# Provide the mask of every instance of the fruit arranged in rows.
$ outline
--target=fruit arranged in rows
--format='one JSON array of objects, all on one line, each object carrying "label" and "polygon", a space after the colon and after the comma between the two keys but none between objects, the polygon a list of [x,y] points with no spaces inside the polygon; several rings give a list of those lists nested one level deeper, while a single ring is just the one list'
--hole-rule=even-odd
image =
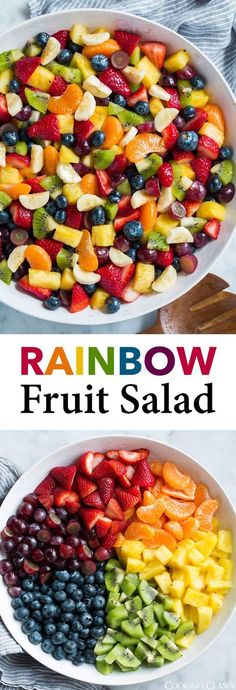
[{"label": "fruit arranged in rows", "polygon": [[15,619],[21,622],[22,629],[32,644],[40,644],[43,651],[58,660],[69,659],[75,664],[96,663],[97,671],[106,674],[118,669],[125,672],[137,669],[143,663],[149,666],[161,666],[167,661],[175,661],[193,641],[196,634],[204,632],[222,606],[224,597],[232,586],[232,538],[230,530],[222,528],[215,514],[218,509],[218,501],[210,496],[207,486],[195,482],[194,478],[169,461],[163,464],[155,459],[149,461],[149,451],[144,448],[130,450],[124,449],[108,449],[103,453],[87,451],[71,465],[54,467],[33,492],[24,497],[15,515],[11,515],[1,533],[1,551],[0,572],[11,596]]},{"label": "fruit arranged in rows", "polygon": [[123,302],[134,302],[140,295],[168,290],[173,286],[179,272],[193,273],[198,265],[196,250],[217,239],[225,216],[225,206],[234,196],[232,149],[225,142],[225,121],[220,107],[209,100],[204,77],[197,74],[190,62],[191,57],[185,49],[167,56],[165,45],[157,41],[143,41],[141,36],[124,30],[115,30],[113,35],[101,27],[90,33],[84,25],[77,24],[51,35],[41,32],[21,50],[13,49],[0,54],[0,277],[8,286],[14,279],[19,289],[41,300],[47,309],[55,310],[62,305],[73,313],[89,307],[115,314]]}]

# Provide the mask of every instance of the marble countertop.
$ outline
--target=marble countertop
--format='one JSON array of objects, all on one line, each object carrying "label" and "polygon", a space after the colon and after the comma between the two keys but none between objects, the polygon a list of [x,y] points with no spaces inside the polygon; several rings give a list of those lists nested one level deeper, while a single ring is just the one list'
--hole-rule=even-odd
[{"label": "marble countertop", "polygon": [[[78,327],[74,327],[57,324],[52,326],[51,323],[44,320],[33,318],[18,312],[0,303],[0,333],[49,333],[53,331],[55,333],[74,333],[78,332]],[[225,279],[229,284],[231,291],[236,293],[236,275],[235,266],[236,244],[236,232],[232,240],[220,259],[216,261],[212,269],[215,273]],[[6,12],[1,15],[1,32],[29,18],[29,14],[27,6],[26,0],[11,0]]]},{"label": "marble countertop", "polygon": [[[236,619],[234,618],[221,636],[206,653],[181,671],[169,675],[158,683],[152,682],[144,686],[151,690],[221,690],[233,690],[235,678],[235,665],[233,661],[235,655]],[[157,438],[161,441],[170,443],[189,453],[198,459],[209,471],[213,473],[218,481],[222,483],[231,500],[236,503],[235,467],[234,462],[236,439],[236,432],[200,432],[188,431],[150,432],[140,431],[141,435]],[[100,434],[65,431],[47,432],[26,431],[28,432],[0,432],[0,439],[1,455],[18,464],[24,472],[35,462],[58,447],[71,443],[83,437],[88,437]],[[144,685],[133,685],[134,690],[143,690]],[[123,690],[129,687],[122,685]],[[121,690],[121,687],[117,686],[117,690]]]}]

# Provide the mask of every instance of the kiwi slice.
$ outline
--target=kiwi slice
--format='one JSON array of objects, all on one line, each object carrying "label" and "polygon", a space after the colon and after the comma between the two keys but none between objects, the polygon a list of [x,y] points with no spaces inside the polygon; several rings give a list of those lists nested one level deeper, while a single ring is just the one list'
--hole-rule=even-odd
[{"label": "kiwi slice", "polygon": [[129,636],[136,638],[141,638],[143,634],[143,630],[139,620],[139,618],[135,618],[131,619],[122,621],[121,626],[122,631],[126,633]]},{"label": "kiwi slice", "polygon": [[0,192],[0,211],[4,210],[10,204],[12,200],[10,196],[5,192]]},{"label": "kiwi slice", "polygon": [[108,115],[118,115],[118,113],[126,109],[113,102],[109,102],[108,109]]},{"label": "kiwi slice", "polygon": [[145,628],[145,634],[149,637],[155,637],[158,628],[158,624],[155,620],[154,622]]},{"label": "kiwi slice", "polygon": [[119,642],[123,645],[122,646],[130,648],[130,646],[132,646],[136,645],[137,641],[136,638],[132,638],[129,636],[121,632],[118,632],[116,635],[117,642]]},{"label": "kiwi slice", "polygon": [[56,229],[56,223],[54,219],[48,214],[44,208],[40,208],[33,212],[33,235],[36,239],[40,239],[45,238],[48,233]]},{"label": "kiwi slice", "polygon": [[136,590],[138,586],[139,580],[138,575],[131,573],[124,577],[124,579],[121,585],[121,590],[128,596],[132,596],[132,595]]},{"label": "kiwi slice", "polygon": [[100,657],[102,658],[97,658],[96,663],[96,668],[98,671],[99,672],[104,675],[107,675],[113,672],[114,668],[114,665],[112,664],[107,664],[106,660],[105,662],[105,657]]},{"label": "kiwi slice", "polygon": [[200,218],[201,217],[197,218],[190,216],[192,217],[184,217],[181,221],[182,226],[185,227],[190,230],[190,232],[196,233],[201,232],[203,228],[207,221],[206,219]]},{"label": "kiwi slice", "polygon": [[117,657],[118,654],[123,651],[124,648],[119,644],[121,643],[117,643],[113,648],[106,656],[106,662],[109,664],[113,663],[116,661]]},{"label": "kiwi slice", "polygon": [[137,617],[137,613],[139,614],[141,613],[142,605],[142,600],[138,595],[131,599],[125,602],[125,606],[129,614],[130,619],[131,618],[135,618]]},{"label": "kiwi slice", "polygon": [[52,175],[45,177],[40,183],[40,185],[44,190],[49,191],[51,195],[56,191],[60,191],[62,188],[62,183],[60,179],[57,175]]},{"label": "kiwi slice", "polygon": [[99,170],[103,170],[110,166],[114,160],[115,156],[115,152],[111,150],[103,149],[104,150],[97,149],[95,150],[94,151],[94,165],[95,169]]},{"label": "kiwi slice", "polygon": [[145,605],[147,605],[151,604],[154,599],[156,598],[157,590],[150,586],[147,581],[143,580],[142,580],[139,585],[138,590],[140,596]]},{"label": "kiwi slice", "polygon": [[32,40],[28,40],[25,47],[24,52],[25,56],[30,57],[35,57],[41,54],[42,48],[36,43]]},{"label": "kiwi slice", "polygon": [[141,50],[139,46],[136,46],[136,47],[133,51],[130,57],[130,65],[135,66],[137,65],[140,60],[141,56]]},{"label": "kiwi slice", "polygon": [[56,260],[57,265],[61,272],[63,272],[65,268],[69,267],[71,266],[71,262],[72,254],[71,252],[63,248],[62,248],[57,255]]},{"label": "kiwi slice", "polygon": [[112,629],[116,629],[120,628],[120,624],[127,619],[128,619],[128,614],[127,610],[123,604],[120,605],[114,609],[110,610],[107,615],[107,623]]},{"label": "kiwi slice", "polygon": [[141,641],[145,644],[152,649],[156,649],[157,647],[157,640],[153,639],[154,638],[148,637],[146,634],[142,636]]},{"label": "kiwi slice", "polygon": [[120,122],[123,126],[135,126],[141,124],[145,121],[144,117],[132,111],[129,111],[125,109],[124,110],[119,112],[117,116]]},{"label": "kiwi slice", "polygon": [[[114,645],[116,640],[116,632],[111,629],[107,629],[106,635],[105,636],[102,641],[102,644],[110,645]],[[109,630],[110,632],[107,631]]]},{"label": "kiwi slice", "polygon": [[123,181],[118,185],[117,186],[117,190],[123,195],[127,195],[127,196],[131,195],[131,188],[128,179],[126,179]]},{"label": "kiwi slice", "polygon": [[[147,159],[144,159],[143,164],[147,162],[148,160],[148,166],[144,170],[140,170],[139,171],[142,175],[145,181],[146,181],[150,178],[156,174],[161,165],[162,165],[163,161],[162,157],[160,156],[156,153],[153,153],[149,155]],[[139,170],[141,161],[139,161],[139,165],[137,162],[136,166]]]},{"label": "kiwi slice", "polygon": [[152,230],[149,234],[148,238],[148,242],[147,245],[148,249],[153,249],[157,250],[166,251],[169,249],[169,245],[167,244],[165,236],[160,233],[156,230]]},{"label": "kiwi slice", "polygon": [[229,184],[232,180],[234,171],[234,164],[232,160],[226,160],[214,165],[211,169],[211,173],[213,174],[217,173],[219,175],[221,182],[222,180],[223,185]]},{"label": "kiwi slice", "polygon": [[120,604],[119,600],[120,594],[119,596],[119,591],[115,592],[113,592],[109,594],[107,602],[106,609],[108,611]]},{"label": "kiwi slice", "polygon": [[124,668],[127,669],[134,669],[138,668],[141,664],[140,660],[138,659],[137,658],[129,648],[126,648],[119,644],[118,644],[111,653],[110,652],[111,656],[113,651],[115,655],[115,661]]},{"label": "kiwi slice", "polygon": [[173,184],[172,185],[172,189],[174,197],[179,201],[180,201],[184,200],[186,191],[184,188],[184,187],[181,182],[181,176],[178,180],[174,180]]},{"label": "kiwi slice", "polygon": [[165,635],[163,635],[159,640],[157,646],[157,650],[161,656],[165,659],[169,661],[174,661],[181,657],[182,655],[181,651],[179,649],[176,644]]},{"label": "kiwi slice", "polygon": [[184,107],[188,105],[191,105],[191,98],[192,90],[191,83],[187,80],[183,80],[179,79],[177,83],[178,89],[180,96],[180,98],[181,106]]},{"label": "kiwi slice", "polygon": [[154,666],[159,667],[163,666],[164,662],[164,658],[161,656],[156,652],[149,652],[149,653],[146,659],[146,662],[150,665]]},{"label": "kiwi slice", "polygon": [[118,210],[118,204],[116,203],[110,202],[112,201],[107,200],[105,204],[105,209],[106,215],[109,220],[113,220],[117,214]]},{"label": "kiwi slice", "polygon": [[159,625],[163,627],[165,626],[165,620],[163,615],[164,611],[164,608],[162,604],[160,603],[155,603],[153,607],[154,608],[154,612],[157,619]]},{"label": "kiwi slice", "polygon": [[108,571],[105,575],[105,581],[106,589],[110,592],[117,592],[119,589],[119,584],[120,586],[123,581],[124,577],[125,574],[123,570],[117,567],[114,567],[112,571]]},{"label": "kiwi slice", "polygon": [[145,660],[150,652],[150,647],[147,646],[144,642],[140,641],[139,641],[137,646],[135,650],[135,655],[141,662]]},{"label": "kiwi slice", "polygon": [[163,610],[163,617],[165,622],[168,626],[170,630],[175,630],[177,629],[179,625],[181,620],[179,616],[172,612]]},{"label": "kiwi slice", "polygon": [[0,280],[5,283],[5,284],[10,285],[12,277],[12,272],[8,266],[7,262],[4,258],[0,263]]},{"label": "kiwi slice", "polygon": [[104,644],[103,642],[97,641],[96,645],[94,649],[94,653],[97,655],[105,655],[105,656],[110,652],[113,647],[115,643],[114,639],[112,642],[112,644]]},{"label": "kiwi slice", "polygon": [[123,592],[122,591],[119,598],[119,602],[122,603],[126,601],[127,599],[127,595]]},{"label": "kiwi slice", "polygon": [[15,148],[16,152],[17,153],[24,156],[25,155],[26,155],[28,150],[26,142],[20,141],[18,141]]},{"label": "kiwi slice", "polygon": [[55,61],[53,61],[47,65],[47,69],[48,69],[56,76],[61,76],[68,83],[72,83],[81,84],[83,80],[82,79],[82,75],[80,69],[67,66],[63,65],[60,64]]},{"label": "kiwi slice", "polygon": [[175,634],[168,629],[164,627],[158,625],[158,630],[157,628],[156,636],[157,638],[161,638],[164,634],[165,635],[170,639],[174,641],[175,639]]},{"label": "kiwi slice", "polygon": [[13,63],[17,62],[20,58],[24,57],[24,55],[21,50],[16,49],[12,49],[12,50],[5,51],[0,54],[0,73],[10,68]]},{"label": "kiwi slice", "polygon": [[143,609],[138,611],[138,615],[142,622],[144,628],[148,628],[150,626],[154,623],[154,614],[153,607],[154,606],[150,605],[143,608]]},{"label": "kiwi slice", "polygon": [[30,106],[31,106],[36,110],[43,114],[45,114],[47,110],[48,102],[50,97],[49,94],[45,93],[41,91],[33,91],[29,88],[25,88],[25,95]]},{"label": "kiwi slice", "polygon": [[120,564],[118,560],[114,558],[108,560],[105,566],[105,571],[110,571],[114,569],[112,568],[119,567],[120,567]]},{"label": "kiwi slice", "polygon": [[189,620],[180,624],[175,634],[175,640],[177,640],[182,637],[188,634],[194,630],[194,626],[192,621]]}]

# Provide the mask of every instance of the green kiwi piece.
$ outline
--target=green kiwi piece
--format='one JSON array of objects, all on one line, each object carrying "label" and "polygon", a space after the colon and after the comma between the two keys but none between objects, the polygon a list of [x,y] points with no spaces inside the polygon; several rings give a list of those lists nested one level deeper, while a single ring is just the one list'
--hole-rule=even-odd
[{"label": "green kiwi piece", "polygon": [[115,156],[115,152],[111,150],[106,149],[100,150],[101,149],[98,149],[94,150],[93,160],[95,169],[99,170],[103,170],[110,166],[114,160]]},{"label": "green kiwi piece", "polygon": [[114,639],[112,643],[113,644],[104,644],[103,642],[97,641],[96,645],[94,649],[94,653],[98,656],[101,655],[105,655],[105,656],[110,652],[113,647],[115,643]]},{"label": "green kiwi piece", "polygon": [[147,646],[144,642],[140,641],[139,641],[137,646],[135,650],[135,655],[141,662],[145,660],[150,652],[150,647]]},{"label": "green kiwi piece", "polygon": [[110,592],[117,592],[123,580],[125,575],[124,571],[117,567],[114,567],[112,571],[108,571],[105,575],[105,581],[106,589]]},{"label": "green kiwi piece", "polygon": [[124,603],[127,599],[127,595],[123,592],[122,591],[119,597],[119,601],[120,603]]},{"label": "green kiwi piece", "polygon": [[105,656],[104,658],[100,657],[102,658],[97,658],[96,663],[96,667],[97,671],[104,675],[107,675],[113,672],[114,668],[114,665],[112,664],[107,664],[106,660],[105,662]]},{"label": "green kiwi piece", "polygon": [[143,580],[142,580],[139,585],[138,590],[140,596],[144,604],[147,605],[151,604],[154,599],[156,598],[157,590],[150,586],[147,581]]},{"label": "green kiwi piece", "polygon": [[120,642],[126,649],[126,647],[130,648],[130,646],[135,646],[137,642],[136,638],[132,638],[129,636],[121,632],[118,632],[116,636],[117,642]]},{"label": "green kiwi piece", "polygon": [[[142,161],[139,161],[136,165],[136,166],[138,170],[142,175],[145,181],[147,180],[154,175],[155,175],[162,164],[163,163],[163,159],[156,153],[151,153],[148,157]],[[147,165],[148,162],[148,167]]]},{"label": "green kiwi piece", "polygon": [[154,249],[163,251],[167,251],[169,249],[169,245],[167,244],[165,236],[160,233],[156,230],[152,230],[149,234],[147,247],[149,248],[147,249]]},{"label": "green kiwi piece", "polygon": [[155,637],[158,627],[158,623],[154,621],[154,622],[145,628],[145,634],[149,637]]},{"label": "green kiwi piece", "polygon": [[159,667],[163,666],[164,662],[164,658],[161,656],[156,652],[153,653],[151,652],[150,651],[146,659],[146,662],[150,665],[154,666]]},{"label": "green kiwi piece", "polygon": [[0,263],[0,280],[6,284],[6,285],[10,285],[12,277],[12,272],[8,266],[7,262],[4,258]]},{"label": "green kiwi piece", "polygon": [[45,177],[40,183],[40,185],[44,190],[49,191],[52,196],[53,192],[58,191],[62,189],[62,183],[60,179],[57,175],[52,175]]},{"label": "green kiwi piece", "polygon": [[142,623],[144,628],[147,628],[154,623],[154,615],[153,606],[151,605],[149,605],[138,611],[138,615],[141,620]]},{"label": "green kiwi piece", "polygon": [[10,204],[12,200],[10,196],[5,192],[0,192],[0,211],[4,210]]},{"label": "green kiwi piece", "polygon": [[121,626],[122,631],[128,635],[129,636],[136,638],[141,638],[143,634],[143,629],[140,623],[139,618],[135,618],[131,619],[122,621]]},{"label": "green kiwi piece", "polygon": [[178,201],[183,201],[185,197],[186,191],[181,183],[181,176],[178,180],[174,180],[172,187],[173,194]]},{"label": "green kiwi piece", "polygon": [[106,215],[109,220],[113,220],[117,214],[118,210],[118,204],[116,203],[110,202],[112,201],[107,200],[105,204],[105,209]]},{"label": "green kiwi piece", "polygon": [[33,214],[33,235],[36,239],[40,239],[45,238],[48,233],[56,229],[56,223],[53,217],[48,214],[44,208],[40,208],[35,210]]},{"label": "green kiwi piece", "polygon": [[63,65],[60,64],[55,61],[53,61],[47,65],[47,69],[48,69],[56,76],[61,76],[68,83],[72,83],[81,84],[83,80],[82,79],[82,75],[80,69],[67,66]]},{"label": "green kiwi piece", "polygon": [[30,57],[35,57],[41,54],[42,48],[36,43],[32,40],[28,40],[25,47],[24,52],[25,56]]},{"label": "green kiwi piece", "polygon": [[102,640],[102,644],[110,645],[114,645],[116,641],[116,635],[115,631],[111,630],[111,632],[108,632],[107,630],[106,634]]},{"label": "green kiwi piece", "polygon": [[234,171],[234,164],[232,160],[228,160],[223,161],[218,164],[214,165],[211,169],[211,173],[213,174],[215,173],[219,175],[221,181],[222,181],[223,185],[229,184],[232,180]]},{"label": "green kiwi piece", "polygon": [[130,57],[130,65],[135,66],[137,65],[141,57],[141,50],[139,46],[136,46],[136,47],[133,51]]},{"label": "green kiwi piece", "polygon": [[175,633],[172,632],[168,629],[164,627],[158,625],[158,628],[156,632],[156,636],[158,639],[165,635],[170,639],[174,641],[175,641]]},{"label": "green kiwi piece", "polygon": [[197,233],[202,231],[205,224],[206,224],[207,220],[202,218],[198,218],[191,216],[190,217],[186,217],[182,219],[182,226],[187,228],[190,232]]},{"label": "green kiwi piece", "polygon": [[135,126],[143,123],[145,120],[143,116],[139,115],[133,111],[129,111],[125,109],[116,114],[120,122],[123,126]]},{"label": "green kiwi piece", "polygon": [[142,606],[142,600],[138,595],[134,597],[134,598],[127,601],[125,603],[126,608],[129,614],[130,619],[131,618],[136,618],[137,616],[137,612],[138,614],[141,612]]},{"label": "green kiwi piece", "polygon": [[180,96],[180,98],[181,106],[184,107],[188,105],[191,105],[191,98],[192,90],[191,83],[187,80],[181,80],[179,79],[177,83]]},{"label": "green kiwi piece", "polygon": [[176,631],[175,636],[175,640],[177,640],[180,638],[181,638],[194,630],[194,626],[192,621],[188,620],[190,621],[188,621],[181,623]]},{"label": "green kiwi piece", "polygon": [[132,595],[137,589],[139,581],[138,575],[131,573],[124,577],[124,579],[121,585],[121,590],[128,596],[132,596]]},{"label": "green kiwi piece", "polygon": [[120,643],[117,643],[113,648],[106,656],[106,662],[109,664],[114,663],[116,660],[119,653],[120,652],[124,649]]},{"label": "green kiwi piece", "polygon": [[119,647],[116,651],[116,655],[115,659],[119,664],[120,665],[126,669],[134,669],[138,668],[141,664],[140,660],[138,659],[137,658],[129,648],[126,648],[121,645],[116,645]]},{"label": "green kiwi piece", "polygon": [[128,613],[124,605],[121,604],[121,605],[109,611],[107,615],[107,623],[111,628],[115,629],[120,628],[120,624],[127,619],[128,619]]},{"label": "green kiwi piece", "polygon": [[27,154],[27,146],[26,142],[20,141],[19,140],[16,144],[16,153],[17,153],[24,156],[25,155]]},{"label": "green kiwi piece", "polygon": [[168,626],[171,631],[174,630],[176,630],[180,624],[181,620],[179,616],[176,614],[170,611],[165,611],[164,609],[163,613],[163,617],[165,622]]},{"label": "green kiwi piece", "polygon": [[172,611],[173,609],[173,601],[170,596],[164,595],[163,604],[164,610],[168,611]]},{"label": "green kiwi piece", "polygon": [[109,594],[107,602],[106,609],[108,611],[120,604],[119,600],[120,594],[119,596],[119,591],[115,592],[113,592]]},{"label": "green kiwi piece", "polygon": [[120,567],[120,564],[118,560],[114,558],[108,560],[105,566],[105,572],[113,570],[113,568],[118,567]]},{"label": "green kiwi piece", "polygon": [[24,55],[21,50],[16,49],[12,49],[12,50],[5,51],[0,54],[0,73],[11,67],[11,65],[18,61],[20,58],[24,57]]},{"label": "green kiwi piece", "polygon": [[157,646],[157,650],[163,658],[169,661],[174,661],[181,657],[182,655],[181,651],[179,649],[176,644],[165,635],[163,635],[159,640]]},{"label": "green kiwi piece", "polygon": [[154,608],[154,612],[157,619],[159,625],[164,627],[165,625],[165,620],[163,614],[164,611],[163,604],[157,603],[155,603],[153,607]]},{"label": "green kiwi piece", "polygon": [[25,88],[25,95],[30,106],[31,106],[36,110],[43,114],[45,114],[47,110],[48,102],[50,98],[50,95],[45,93],[41,91],[33,91],[29,88]]},{"label": "green kiwi piece", "polygon": [[63,248],[58,252],[56,259],[56,261],[57,265],[61,272],[65,270],[64,269],[71,266],[72,253],[67,250]]},{"label": "green kiwi piece", "polygon": [[148,647],[152,649],[156,649],[157,647],[157,640],[150,637],[149,638],[146,634],[142,636],[141,641],[148,646]]},{"label": "green kiwi piece", "polygon": [[126,179],[120,183],[116,188],[122,195],[131,195],[131,188],[128,179]]}]

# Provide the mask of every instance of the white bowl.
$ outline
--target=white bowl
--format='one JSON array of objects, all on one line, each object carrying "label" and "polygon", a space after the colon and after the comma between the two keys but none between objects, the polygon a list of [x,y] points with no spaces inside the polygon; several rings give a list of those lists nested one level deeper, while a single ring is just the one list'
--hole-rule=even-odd
[{"label": "white bowl", "polygon": [[[174,52],[182,47],[191,53],[191,61],[196,67],[198,72],[207,79],[207,87],[213,101],[218,102],[223,108],[227,126],[227,141],[236,149],[235,109],[236,103],[233,95],[227,83],[213,64],[200,50],[186,39],[173,31],[163,26],[132,14],[103,9],[79,9],[44,15],[27,21],[1,35],[1,51],[17,47],[22,48],[28,39],[41,31],[52,33],[62,28],[67,28],[77,21],[90,27],[104,26],[111,30],[122,28],[141,34],[142,38],[146,40],[159,40],[166,44],[169,52]],[[227,215],[218,240],[210,243],[198,253],[199,263],[197,270],[191,275],[180,274],[175,284],[171,290],[161,294],[142,295],[138,300],[131,304],[124,304],[116,314],[108,315],[97,310],[93,311],[89,308],[76,314],[70,314],[67,310],[62,308],[53,312],[46,310],[40,302],[28,295],[16,290],[14,282],[10,287],[1,282],[0,287],[0,300],[9,306],[29,315],[48,320],[55,323],[61,323],[75,326],[98,327],[106,324],[110,325],[147,314],[165,305],[182,296],[202,279],[210,269],[215,260],[217,260],[232,236],[235,225],[236,197],[227,208]],[[134,322],[134,331],[143,327],[140,323],[136,326]]]},{"label": "white bowl", "polygon": [[[170,460],[174,462],[191,475],[197,483],[201,482],[207,485],[211,495],[219,500],[219,515],[221,526],[233,530],[236,538],[235,514],[233,507],[225,492],[211,474],[194,459],[181,451],[171,446],[149,438],[136,436],[113,435],[96,437],[82,440],[58,449],[31,467],[16,483],[6,497],[0,509],[0,531],[4,526],[9,516],[15,512],[23,496],[32,491],[37,484],[42,480],[53,466],[72,464],[86,450],[102,452],[113,448],[132,449],[140,447],[147,447],[150,451],[150,459],[157,458],[163,462]],[[13,612],[8,594],[5,586],[1,578],[0,585],[0,615],[9,631],[22,648],[38,661],[47,667],[70,678],[89,682],[103,685],[105,681],[110,686],[114,685],[143,683],[160,678],[182,668],[190,662],[194,660],[217,638],[232,615],[235,604],[235,586],[225,598],[222,609],[214,618],[210,627],[204,634],[198,635],[189,650],[184,650],[183,656],[175,662],[165,665],[161,668],[148,669],[144,667],[133,673],[124,673],[114,672],[106,678],[99,673],[94,666],[82,665],[76,668],[70,661],[57,661],[51,656],[43,652],[39,646],[33,646],[28,640],[27,636],[22,633],[20,625],[13,617]]]}]

